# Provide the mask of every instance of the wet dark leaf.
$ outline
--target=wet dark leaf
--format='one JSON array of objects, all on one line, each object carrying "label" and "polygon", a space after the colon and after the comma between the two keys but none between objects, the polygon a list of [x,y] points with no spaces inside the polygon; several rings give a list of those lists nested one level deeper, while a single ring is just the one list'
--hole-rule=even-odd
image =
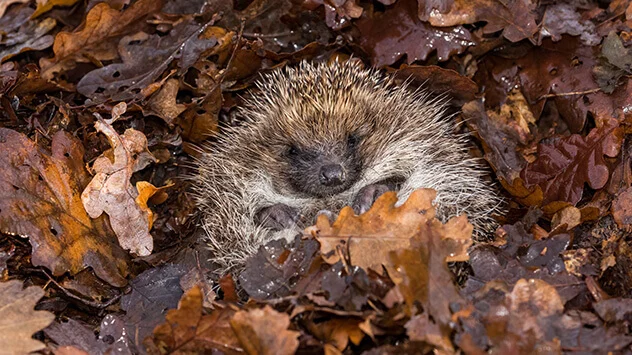
[{"label": "wet dark leaf", "polygon": [[149,35],[143,32],[121,38],[118,49],[122,62],[109,65],[103,68],[97,69],[85,75],[77,85],[77,90],[85,96],[95,101],[102,101],[106,99],[111,99],[115,101],[124,101],[136,97],[142,97],[142,91],[156,80],[167,68],[173,60],[180,58],[180,65],[182,70],[186,70],[202,53],[218,45],[218,37],[203,38],[206,26],[201,27],[192,22],[184,22],[172,30],[168,36]]},{"label": "wet dark leaf", "polygon": [[180,279],[185,273],[184,269],[177,265],[165,265],[165,266],[148,270],[142,273],[135,279],[131,282],[132,292],[122,297],[121,302],[121,308],[127,312],[123,319],[128,330],[128,336],[135,345],[140,348],[145,338],[153,332],[154,328],[164,320],[166,310],[176,307],[183,292],[180,286]]},{"label": "wet dark leaf", "polygon": [[245,269],[239,274],[239,283],[250,297],[261,300],[276,297],[288,296],[297,280],[309,272],[319,247],[318,243],[312,239],[302,241],[299,236],[289,250],[280,240],[270,242],[259,250],[246,264]]},{"label": "wet dark leaf", "polygon": [[468,30],[460,26],[448,28],[439,28],[433,27],[417,18],[415,5],[413,0],[400,0],[391,8],[382,13],[378,12],[368,14],[356,22],[360,33],[359,42],[362,47],[371,57],[373,64],[378,67],[393,64],[405,55],[408,64],[418,60],[425,60],[435,49],[439,61],[447,61],[451,55],[461,53],[466,47],[476,44]]},{"label": "wet dark leaf", "polygon": [[552,144],[539,144],[538,149],[538,159],[524,169],[521,175],[527,187],[536,185],[543,191],[543,205],[559,201],[575,204],[581,199],[585,183],[594,189],[604,188],[611,173],[605,157],[614,157],[618,155],[621,148],[622,132],[616,120],[612,119],[604,127],[594,129],[585,137],[576,134],[566,138],[555,139]]}]

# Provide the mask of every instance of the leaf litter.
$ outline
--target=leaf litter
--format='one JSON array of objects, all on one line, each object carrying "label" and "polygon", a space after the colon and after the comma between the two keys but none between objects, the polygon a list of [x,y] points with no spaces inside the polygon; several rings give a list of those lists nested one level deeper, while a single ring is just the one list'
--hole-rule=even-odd
[{"label": "leaf litter", "polygon": [[[6,332],[2,348],[17,353],[39,350],[45,353],[210,353],[422,353],[562,353],[631,352],[632,338],[628,324],[632,310],[632,250],[630,246],[632,173],[629,142],[632,87],[630,83],[632,6],[629,1],[596,2],[364,0],[116,1],[0,1],[0,162],[0,248],[4,310],[16,333]],[[467,215],[442,223],[433,218],[433,191],[420,190],[396,208],[394,194],[385,194],[362,216],[344,208],[334,222],[322,216],[291,243],[276,241],[259,250],[240,273],[215,279],[213,262],[198,237],[193,203],[186,191],[197,144],[211,144],[224,127],[239,124],[238,108],[259,93],[252,86],[260,74],[305,60],[344,60],[350,57],[394,74],[396,79],[449,96],[461,130],[472,133],[472,154],[488,161],[510,211],[498,219],[500,226],[486,241],[472,242]],[[39,319],[26,327],[26,315]]]}]

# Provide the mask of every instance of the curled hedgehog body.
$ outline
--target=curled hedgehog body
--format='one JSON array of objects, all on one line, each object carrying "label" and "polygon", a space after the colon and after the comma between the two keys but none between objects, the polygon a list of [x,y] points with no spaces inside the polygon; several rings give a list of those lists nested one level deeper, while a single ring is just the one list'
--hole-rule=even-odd
[{"label": "curled hedgehog body", "polygon": [[261,246],[273,239],[292,238],[306,226],[310,225],[320,211],[336,211],[349,204],[359,213],[366,211],[380,194],[388,190],[397,190],[399,201],[403,202],[413,190],[424,187],[436,190],[437,215],[442,221],[465,212],[479,235],[495,225],[491,215],[498,210],[500,200],[491,184],[485,180],[485,170],[479,160],[469,157],[467,137],[454,134],[454,124],[446,114],[445,99],[431,97],[425,92],[398,85],[389,77],[377,71],[364,69],[352,62],[327,64],[302,63],[299,67],[276,71],[257,83],[259,91],[240,112],[244,124],[224,131],[214,146],[203,150],[199,163],[195,193],[202,217],[202,225],[215,260],[222,267],[221,272],[239,268]]}]

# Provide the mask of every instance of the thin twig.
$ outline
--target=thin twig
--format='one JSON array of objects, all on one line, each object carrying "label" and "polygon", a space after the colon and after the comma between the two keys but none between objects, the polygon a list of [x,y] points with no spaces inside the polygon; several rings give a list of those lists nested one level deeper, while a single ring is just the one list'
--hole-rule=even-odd
[{"label": "thin twig", "polygon": [[547,98],[565,96],[581,95],[593,93],[601,91],[601,88],[596,88],[594,89],[590,89],[590,90],[574,92],[560,93],[556,93],[543,95],[538,98],[538,101]]},{"label": "thin twig", "polygon": [[294,34],[294,31],[284,31],[286,32],[281,32],[269,34],[254,33],[246,32],[243,33],[243,37],[250,38],[273,38],[280,37],[289,36]]}]

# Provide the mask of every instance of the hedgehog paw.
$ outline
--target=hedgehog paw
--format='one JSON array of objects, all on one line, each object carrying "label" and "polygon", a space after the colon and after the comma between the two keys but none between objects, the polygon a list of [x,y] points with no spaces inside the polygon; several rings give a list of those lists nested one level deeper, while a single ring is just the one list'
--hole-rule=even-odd
[{"label": "hedgehog paw", "polygon": [[356,196],[352,205],[354,212],[358,215],[362,214],[369,210],[377,199],[380,196],[386,192],[390,191],[392,189],[390,187],[384,184],[371,184],[373,185],[368,185],[362,188]]},{"label": "hedgehog paw", "polygon": [[264,208],[257,213],[256,220],[257,223],[265,228],[277,231],[288,229],[294,229],[300,216],[300,211],[297,209],[284,204],[279,203],[274,205]]}]

